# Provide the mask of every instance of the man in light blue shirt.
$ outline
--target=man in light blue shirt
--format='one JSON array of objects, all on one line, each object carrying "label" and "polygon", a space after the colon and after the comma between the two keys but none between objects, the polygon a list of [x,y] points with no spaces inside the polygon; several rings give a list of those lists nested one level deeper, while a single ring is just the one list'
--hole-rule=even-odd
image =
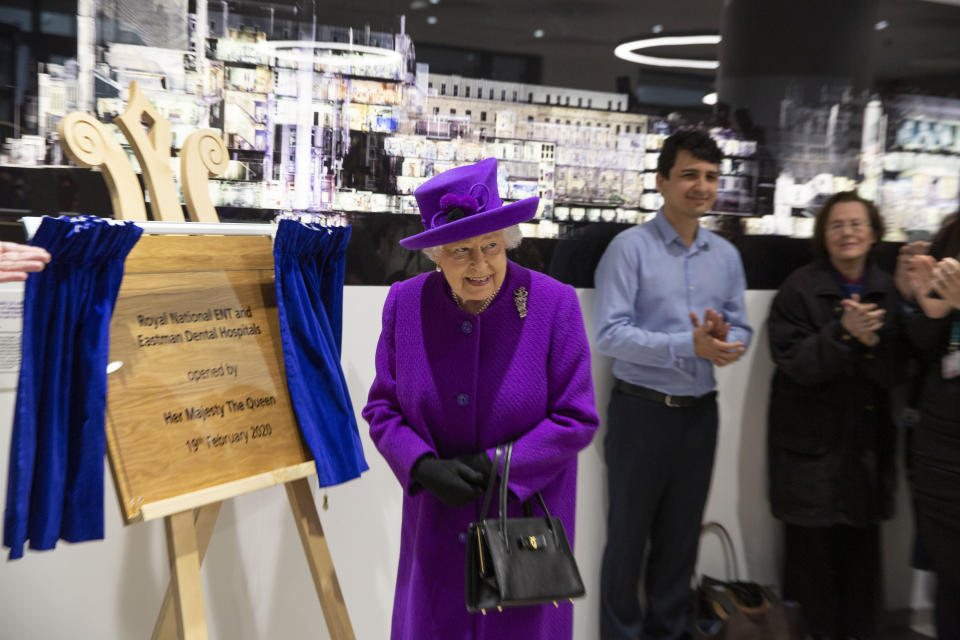
[{"label": "man in light blue shirt", "polygon": [[[603,559],[601,589],[601,636],[603,640],[670,639],[683,637],[687,631],[691,604],[690,583],[696,561],[700,526],[713,467],[718,421],[713,368],[733,363],[742,356],[752,336],[744,306],[745,277],[739,254],[730,243],[698,225],[700,216],[709,211],[716,199],[721,153],[707,133],[683,130],[666,139],[659,159],[657,185],[665,201],[654,220],[619,233],[607,248],[595,272],[595,304],[596,350],[614,357],[613,372],[616,380],[610,402],[605,446],[609,496],[608,537]],[[646,612],[641,611],[637,593],[646,545],[650,544],[645,576]]]}]

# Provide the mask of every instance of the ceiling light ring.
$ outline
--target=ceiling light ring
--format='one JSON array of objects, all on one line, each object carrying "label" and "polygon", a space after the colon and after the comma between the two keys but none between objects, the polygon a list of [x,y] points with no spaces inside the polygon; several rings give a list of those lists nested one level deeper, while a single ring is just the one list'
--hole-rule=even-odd
[{"label": "ceiling light ring", "polygon": [[712,70],[716,70],[719,66],[719,60],[705,60],[662,57],[636,53],[639,50],[658,47],[709,45],[719,44],[722,37],[718,34],[702,34],[660,35],[649,37],[633,38],[621,43],[615,48],[614,53],[618,58],[631,62],[651,66]]}]

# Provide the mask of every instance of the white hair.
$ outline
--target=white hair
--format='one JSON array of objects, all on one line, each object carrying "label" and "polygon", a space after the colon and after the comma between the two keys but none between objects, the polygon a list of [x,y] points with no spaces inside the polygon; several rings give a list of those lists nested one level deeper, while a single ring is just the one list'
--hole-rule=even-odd
[{"label": "white hair", "polygon": [[[505,250],[510,250],[519,246],[522,240],[522,232],[518,224],[503,229]],[[438,246],[428,247],[421,250],[427,258],[436,263],[438,255],[442,246]]]}]

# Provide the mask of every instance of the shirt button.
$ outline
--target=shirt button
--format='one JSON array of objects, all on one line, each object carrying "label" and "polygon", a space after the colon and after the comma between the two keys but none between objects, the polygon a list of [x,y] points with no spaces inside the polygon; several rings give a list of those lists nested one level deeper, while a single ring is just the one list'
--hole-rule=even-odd
[{"label": "shirt button", "polygon": [[469,402],[469,395],[465,393],[460,393],[456,398],[457,404],[462,407],[466,406]]},{"label": "shirt button", "polygon": [[464,320],[461,325],[461,331],[465,334],[471,334],[473,330],[473,324],[468,320]]}]

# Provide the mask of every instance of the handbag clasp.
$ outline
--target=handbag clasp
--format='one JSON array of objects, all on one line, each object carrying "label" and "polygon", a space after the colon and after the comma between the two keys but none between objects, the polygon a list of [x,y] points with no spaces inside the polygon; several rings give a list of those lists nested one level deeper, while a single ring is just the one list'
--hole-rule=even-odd
[{"label": "handbag clasp", "polygon": [[528,535],[520,538],[520,546],[526,550],[541,551],[546,549],[547,545],[545,536],[541,535]]}]

